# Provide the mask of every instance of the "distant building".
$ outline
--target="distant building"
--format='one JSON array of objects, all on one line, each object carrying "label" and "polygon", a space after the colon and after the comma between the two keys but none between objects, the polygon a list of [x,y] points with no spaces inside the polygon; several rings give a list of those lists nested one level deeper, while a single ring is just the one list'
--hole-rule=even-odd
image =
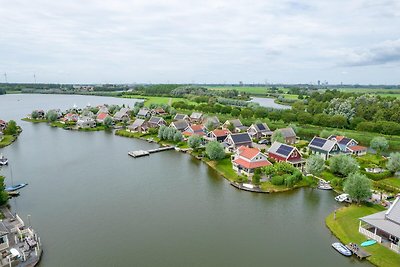
[{"label": "distant building", "polygon": [[245,131],[249,128],[245,126],[244,126],[239,119],[234,119],[230,120],[227,120],[222,126],[223,129],[226,129],[233,128],[233,132],[239,133],[240,132]]},{"label": "distant building", "polygon": [[345,137],[345,136],[332,135],[327,138],[330,140],[335,141],[339,144],[340,150],[344,153],[351,153],[351,154],[359,156],[364,155],[367,153],[368,148],[363,146],[359,146],[357,141],[353,139]]},{"label": "distant building", "polygon": [[265,123],[256,123],[258,124],[253,124],[249,127],[247,131],[250,136],[255,139],[267,138],[270,139],[270,138],[273,133],[269,128],[267,124]]}]

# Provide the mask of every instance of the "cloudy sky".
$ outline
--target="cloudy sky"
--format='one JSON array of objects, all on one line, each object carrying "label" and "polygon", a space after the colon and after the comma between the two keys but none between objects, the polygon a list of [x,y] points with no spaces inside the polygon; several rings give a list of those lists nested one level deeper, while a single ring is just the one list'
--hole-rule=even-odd
[{"label": "cloudy sky", "polygon": [[0,82],[4,82],[4,72],[10,82],[33,82],[35,73],[38,82],[83,83],[132,83],[137,82],[168,83],[236,83],[240,81],[247,83],[314,83],[318,80],[334,83],[391,84],[400,84],[400,0],[312,0],[308,1],[260,0],[227,1],[223,0],[182,1],[140,0],[0,0]]}]

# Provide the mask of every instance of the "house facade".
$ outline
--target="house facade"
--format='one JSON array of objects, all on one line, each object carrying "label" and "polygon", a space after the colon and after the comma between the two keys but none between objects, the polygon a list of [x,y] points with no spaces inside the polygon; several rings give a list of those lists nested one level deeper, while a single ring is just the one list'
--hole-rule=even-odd
[{"label": "house facade", "polygon": [[362,234],[366,236],[367,238],[375,240],[390,249],[396,252],[396,253],[400,253],[400,245],[399,241],[400,237],[400,196],[398,196],[388,210],[383,211],[363,217],[359,219],[359,227],[358,231]]},{"label": "house facade", "polygon": [[337,142],[323,138],[315,136],[311,141],[308,146],[308,147],[312,153],[313,154],[319,155],[325,160],[326,160],[333,155],[337,155],[341,152],[340,148]]},{"label": "house facade", "polygon": [[203,118],[203,114],[199,112],[194,112],[190,115],[190,119],[191,123],[195,123],[198,124],[202,123]]},{"label": "house facade", "polygon": [[132,132],[138,132],[140,133],[147,132],[148,128],[149,128],[147,122],[143,119],[136,119],[132,124],[127,127],[127,131]]},{"label": "house facade", "polygon": [[96,118],[96,121],[99,123],[103,123],[105,119],[105,118],[109,117],[108,113],[99,113]]},{"label": "house facade", "polygon": [[206,136],[207,132],[205,127],[202,125],[193,124],[189,126],[184,130],[183,135],[188,136],[197,135],[202,136]]},{"label": "house facade", "polygon": [[292,127],[286,127],[288,128],[283,128],[276,130],[278,131],[282,134],[285,140],[285,143],[291,145],[296,143],[297,141],[297,136],[295,132]]},{"label": "house facade", "polygon": [[93,118],[87,117],[80,117],[77,122],[77,126],[80,128],[92,128],[96,127],[96,122]]},{"label": "house facade", "polygon": [[182,120],[175,121],[170,124],[170,128],[171,127],[181,132],[185,131],[185,130],[189,125],[187,121],[182,119]]},{"label": "house facade", "polygon": [[247,131],[248,127],[244,126],[239,119],[234,119],[232,120],[228,120],[222,125],[222,129],[228,129],[232,128],[233,129],[232,131],[236,133],[241,133],[239,132]]},{"label": "house facade", "polygon": [[242,146],[248,147],[252,147],[252,140],[248,133],[246,132],[244,133],[234,133],[230,134],[225,138],[224,142],[228,151],[233,151]]},{"label": "house facade", "polygon": [[140,109],[136,116],[137,118],[146,119],[150,118],[152,114],[151,114],[150,110],[146,108],[141,108],[143,109]]},{"label": "house facade", "polygon": [[251,138],[256,139],[261,139],[263,138],[270,139],[273,133],[269,128],[266,123],[256,123],[258,124],[253,124],[249,127],[247,131]]},{"label": "house facade", "polygon": [[128,108],[121,108],[119,111],[114,114],[114,121],[129,121],[130,117],[130,109]]},{"label": "house facade", "polygon": [[306,162],[302,159],[300,151],[295,147],[278,142],[274,142],[271,146],[268,151],[268,157],[269,159],[273,159],[277,162],[285,162],[289,163],[295,167],[298,168],[302,169],[305,163]]},{"label": "house facade", "polygon": [[244,146],[240,146],[232,157],[232,168],[237,171],[239,175],[245,175],[251,177],[254,173],[255,169],[260,168],[267,166],[272,165],[268,160],[266,155],[260,152],[259,148],[252,148]]},{"label": "house facade", "polygon": [[5,130],[7,126],[7,122],[3,120],[0,120],[0,131],[4,131]]},{"label": "house facade", "polygon": [[181,114],[177,113],[174,117],[173,119],[174,121],[183,120],[189,121],[189,116],[185,114]]},{"label": "house facade", "polygon": [[361,156],[366,154],[368,149],[368,148],[363,146],[359,146],[357,141],[353,139],[345,137],[345,136],[332,135],[327,138],[330,140],[335,141],[339,144],[340,150],[344,153],[350,153],[357,156]]},{"label": "house facade", "polygon": [[166,124],[165,120],[164,119],[160,117],[152,116],[148,122],[148,126],[151,128],[157,128],[161,126],[165,126]]},{"label": "house facade", "polygon": [[216,129],[214,130],[209,132],[206,137],[205,139],[208,141],[217,141],[221,143],[224,142],[224,141],[229,134],[231,134],[231,132],[227,129]]}]

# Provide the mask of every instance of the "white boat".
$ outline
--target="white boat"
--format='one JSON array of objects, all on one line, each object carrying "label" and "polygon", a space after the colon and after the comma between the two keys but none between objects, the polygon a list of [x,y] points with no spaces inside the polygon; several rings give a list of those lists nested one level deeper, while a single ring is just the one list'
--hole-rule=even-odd
[{"label": "white boat", "polygon": [[0,154],[0,165],[2,165],[3,166],[8,164],[8,159],[3,156],[3,154]]},{"label": "white boat", "polygon": [[344,202],[351,203],[352,201],[348,194],[342,194],[335,197],[336,202],[337,201],[340,202]]},{"label": "white boat", "polygon": [[340,253],[345,256],[351,256],[352,254],[351,250],[349,249],[344,245],[341,243],[337,242],[332,244],[332,247]]},{"label": "white boat", "polygon": [[317,188],[323,190],[331,190],[333,189],[329,182],[321,182],[319,183]]}]

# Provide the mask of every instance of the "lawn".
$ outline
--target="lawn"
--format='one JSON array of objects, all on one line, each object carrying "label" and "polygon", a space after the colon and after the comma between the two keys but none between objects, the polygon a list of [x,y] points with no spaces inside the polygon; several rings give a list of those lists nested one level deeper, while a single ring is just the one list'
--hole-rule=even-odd
[{"label": "lawn", "polygon": [[16,137],[12,135],[4,135],[2,140],[0,142],[0,148],[6,147],[7,146],[14,142],[16,139]]},{"label": "lawn", "polygon": [[149,106],[152,104],[166,104],[170,105],[175,102],[183,101],[189,104],[193,104],[195,105],[198,103],[189,100],[187,99],[181,98],[167,97],[149,96],[129,95],[125,95],[124,98],[128,98],[143,99],[145,100],[145,106]]},{"label": "lawn", "polygon": [[400,178],[396,177],[394,177],[385,179],[379,181],[379,183],[391,186],[396,188],[400,190]]},{"label": "lawn", "polygon": [[[340,241],[346,244],[353,242],[359,244],[366,240],[366,237],[358,232],[359,218],[371,214],[384,210],[384,208],[376,205],[372,207],[352,205],[348,207],[343,207],[336,211],[336,220],[334,219],[334,215],[332,212],[326,219],[326,225]],[[373,255],[367,259],[372,263],[378,266],[387,267],[397,266],[400,261],[400,254],[397,254],[389,249],[378,244],[364,248]]]},{"label": "lawn", "polygon": [[230,158],[231,157],[228,157],[224,159],[219,161],[207,161],[208,164],[215,169],[216,169],[216,171],[227,179],[231,181],[236,181],[238,177],[238,174],[232,168],[232,164]]}]

